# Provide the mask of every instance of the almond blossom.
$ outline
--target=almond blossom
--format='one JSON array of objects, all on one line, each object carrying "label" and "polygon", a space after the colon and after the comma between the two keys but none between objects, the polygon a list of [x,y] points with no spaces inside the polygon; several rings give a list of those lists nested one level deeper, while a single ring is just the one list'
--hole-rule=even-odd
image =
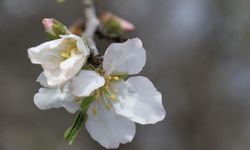
[{"label": "almond blossom", "polygon": [[28,50],[28,54],[30,59],[33,64],[40,64],[44,70],[44,74],[47,79],[47,81],[48,85],[53,86],[62,84],[71,79],[78,73],[84,64],[85,64],[90,53],[89,49],[81,38],[75,35],[71,34],[67,35],[61,35],[60,38],[55,40],[46,42],[35,47],[29,48]]},{"label": "almond blossom", "polygon": [[[165,110],[162,103],[162,95],[148,78],[141,76],[134,76],[140,73],[146,63],[146,53],[141,41],[139,38],[130,39],[123,43],[112,43],[106,50],[103,56],[99,51],[100,46],[95,40],[103,39],[109,42],[124,41],[123,33],[134,30],[134,25],[127,21],[111,13],[101,14],[98,19],[93,0],[82,0],[84,11],[84,22],[80,21],[75,25],[71,26],[69,30],[65,25],[53,18],[44,18],[42,22],[46,32],[52,40],[28,49],[28,55],[32,63],[41,65],[43,69],[37,80],[43,87],[34,96],[34,103],[39,109],[44,110],[55,108],[64,108],[70,113],[76,113],[76,117],[71,126],[64,132],[64,138],[71,146],[84,124],[91,137],[105,148],[118,148],[120,144],[124,144],[132,141],[136,132],[136,123],[143,124],[154,124],[164,119],[166,114]],[[75,29],[79,29],[77,33]]]},{"label": "almond blossom", "polygon": [[[69,89],[75,96],[82,97],[90,95],[95,95],[95,98],[89,106],[87,113],[88,117],[86,121],[85,125],[91,137],[106,148],[117,148],[120,144],[124,144],[132,141],[136,131],[135,127],[135,123],[144,124],[153,124],[164,119],[166,113],[162,103],[162,97],[160,91],[159,93],[152,83],[147,77],[140,76],[131,77],[125,80],[125,76],[138,74],[143,68],[146,62],[146,54],[140,39],[136,38],[122,43],[114,43],[109,46],[106,51],[104,57],[102,68],[95,71],[88,70],[88,74],[82,74],[75,77],[69,85]],[[96,71],[100,74],[94,72]]]},{"label": "almond blossom", "polygon": [[77,97],[70,93],[67,82],[65,85],[56,86],[52,86],[48,85],[48,83],[44,73],[41,73],[38,78],[37,81],[38,82],[44,87],[39,89],[39,91],[34,97],[34,102],[37,107],[42,110],[47,110],[47,109],[64,107],[67,111],[71,113],[75,113],[78,109],[79,111],[79,104],[77,100]]},{"label": "almond blossom", "polygon": [[[70,90],[69,87],[72,81],[71,80],[66,82],[66,83],[59,86],[50,86],[43,72],[40,74],[37,80],[40,84],[45,87],[39,89],[39,91],[34,97],[34,102],[37,107],[42,110],[45,110],[53,108],[59,108],[64,107],[68,112],[73,113],[74,113],[79,110],[80,106],[81,97],[90,95],[91,92],[97,88],[103,86],[104,82],[105,82],[103,78],[99,77],[98,76],[96,72],[85,70],[81,70],[78,75],[78,78],[82,78],[81,83],[85,83],[84,90],[85,93],[82,93],[82,96],[80,97],[75,96]],[[79,90],[83,90],[80,88],[79,86]]]}]

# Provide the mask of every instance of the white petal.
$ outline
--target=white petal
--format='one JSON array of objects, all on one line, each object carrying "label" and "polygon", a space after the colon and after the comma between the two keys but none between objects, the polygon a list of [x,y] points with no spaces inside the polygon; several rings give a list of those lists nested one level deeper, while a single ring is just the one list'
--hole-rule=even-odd
[{"label": "white petal", "polygon": [[79,72],[86,61],[82,55],[77,55],[73,53],[72,53],[71,57],[66,60],[60,64],[60,67],[67,80],[72,78]]},{"label": "white petal", "polygon": [[44,72],[40,73],[40,75],[38,77],[36,81],[38,82],[43,86],[49,88],[55,88],[58,86],[50,86],[47,81],[47,79],[44,74]]},{"label": "white petal", "polygon": [[59,89],[54,89],[40,88],[38,93],[36,94],[35,94],[34,98],[34,102],[38,108],[44,110],[52,108],[59,108],[60,106],[60,95],[61,93]]},{"label": "white petal", "polygon": [[47,82],[49,86],[53,86],[60,85],[71,79],[79,72],[83,65],[84,61],[83,57],[72,54],[74,55],[72,56],[63,62],[61,63],[60,68],[51,69],[46,67],[42,65],[42,66],[44,70],[44,74],[47,79]]},{"label": "white petal", "polygon": [[72,93],[76,95],[77,96],[89,96],[92,92],[100,87],[102,87],[105,83],[105,82],[104,78],[97,74],[96,72],[88,70],[83,70],[74,78],[69,86],[70,90],[71,88]]},{"label": "white petal", "polygon": [[41,85],[45,87],[49,87],[48,83],[47,85],[47,80],[43,72],[41,73],[40,74],[37,79],[36,81],[40,83]]},{"label": "white petal", "polygon": [[61,60],[60,56],[59,58],[60,49],[58,48],[61,43],[63,39],[57,39],[52,41],[46,42],[35,47],[33,47],[28,49],[28,54],[30,59],[32,63],[37,64],[42,64],[46,66],[47,67],[54,68],[58,66]]},{"label": "white petal", "polygon": [[64,86],[63,90],[63,94],[61,96],[62,105],[67,111],[71,113],[75,113],[78,109],[79,111],[80,105],[80,104],[76,102],[75,103],[76,97],[69,92],[71,92],[69,88],[69,86],[70,82],[67,82]]},{"label": "white petal", "polygon": [[71,96],[65,93],[62,93],[60,89],[56,89],[40,88],[38,93],[34,95],[34,102],[37,107],[42,110],[45,110],[53,108],[58,108],[63,107],[71,113],[72,113],[76,112],[79,108],[80,107],[76,105],[78,104],[74,102],[74,97]]},{"label": "white petal", "polygon": [[[132,140],[135,135],[135,123],[122,116],[116,115],[112,109],[108,110],[105,108],[102,102],[98,103],[97,102],[93,102],[90,106],[88,110],[88,118],[85,124],[88,132],[89,132],[90,136],[100,144],[106,148],[118,148],[120,144],[120,143],[125,144],[132,141]],[[93,109],[94,109],[97,108],[97,111],[95,116],[93,113]]]},{"label": "white petal", "polygon": [[80,67],[82,67],[84,60],[82,56],[83,55],[77,55],[74,53],[72,53],[71,56],[72,57],[70,57],[64,61],[60,63],[60,68],[63,70],[71,69],[75,67],[74,65],[77,64],[77,69],[74,70],[79,70]]},{"label": "white petal", "polygon": [[150,80],[144,77],[139,76],[135,77],[132,77],[127,80],[126,83],[122,81],[112,83],[114,89],[118,90],[118,98],[116,102],[113,102],[113,106],[117,114],[124,116],[135,122],[142,124],[153,124],[164,119],[166,113],[164,108],[162,104],[162,97],[160,92],[158,92]]},{"label": "white petal", "polygon": [[77,103],[73,102],[63,102],[62,105],[69,113],[76,113],[79,109],[80,107]]},{"label": "white petal", "polygon": [[42,65],[42,66],[44,70],[44,74],[47,79],[47,82],[49,86],[55,86],[60,85],[64,83],[69,79],[71,78],[67,78],[64,72],[64,71],[59,68],[52,69],[48,68],[46,68],[46,67]]},{"label": "white petal", "polygon": [[140,72],[144,66],[146,62],[146,53],[144,48],[143,48],[141,40],[137,38],[132,39],[125,41],[127,42],[121,43],[114,43],[109,46],[106,51],[104,56],[103,67],[107,74],[111,74],[115,75],[122,74],[136,74]]}]

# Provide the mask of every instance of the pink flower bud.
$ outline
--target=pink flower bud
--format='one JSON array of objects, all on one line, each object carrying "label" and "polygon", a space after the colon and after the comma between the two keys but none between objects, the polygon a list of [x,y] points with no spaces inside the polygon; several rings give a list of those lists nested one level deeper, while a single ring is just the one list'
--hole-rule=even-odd
[{"label": "pink flower bud", "polygon": [[44,18],[42,21],[43,24],[46,31],[47,32],[53,35],[55,34],[53,30],[54,19],[52,18]]},{"label": "pink flower bud", "polygon": [[133,31],[135,28],[135,26],[131,23],[128,21],[121,18],[117,18],[119,21],[123,30],[129,32],[129,31]]},{"label": "pink flower bud", "polygon": [[42,21],[43,25],[45,29],[45,30],[51,38],[55,39],[60,38],[60,35],[66,35],[70,33],[65,25],[64,25],[60,22],[52,18],[44,18]]},{"label": "pink flower bud", "polygon": [[131,23],[128,21],[113,14],[109,12],[104,12],[106,13],[103,13],[100,17],[101,22],[104,24],[110,21],[111,20],[117,22],[120,26],[121,30],[127,32],[133,31],[135,28],[135,26]]}]

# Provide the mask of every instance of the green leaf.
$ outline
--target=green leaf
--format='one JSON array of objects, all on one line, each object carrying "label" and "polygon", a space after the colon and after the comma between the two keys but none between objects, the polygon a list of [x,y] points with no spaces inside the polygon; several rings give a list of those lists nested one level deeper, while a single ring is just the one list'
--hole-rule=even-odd
[{"label": "green leaf", "polygon": [[79,111],[75,120],[72,126],[65,131],[64,136],[65,140],[68,141],[69,145],[71,145],[74,141],[78,134],[81,128],[82,127],[86,117],[86,114],[84,114],[80,111]]},{"label": "green leaf", "polygon": [[83,125],[83,124],[87,119],[87,112],[88,108],[91,103],[95,98],[95,96],[89,96],[85,98],[82,101],[81,105],[81,109],[78,113],[76,118],[72,126],[65,131],[64,136],[64,140],[65,138],[66,142],[67,140],[70,146],[74,141],[78,134],[80,130]]},{"label": "green leaf", "polygon": [[84,99],[81,104],[81,108],[82,112],[86,112],[85,113],[87,112],[89,106],[95,98],[95,95],[91,96],[89,96],[85,98]]}]

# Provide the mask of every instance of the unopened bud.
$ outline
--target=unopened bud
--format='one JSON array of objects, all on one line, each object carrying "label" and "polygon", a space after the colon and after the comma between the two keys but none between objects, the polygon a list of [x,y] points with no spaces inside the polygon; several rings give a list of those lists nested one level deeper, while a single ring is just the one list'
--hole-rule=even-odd
[{"label": "unopened bud", "polygon": [[122,29],[127,32],[133,31],[135,28],[133,24],[128,21],[121,18],[117,17],[117,19],[120,24]]},{"label": "unopened bud", "polygon": [[60,22],[52,18],[44,18],[42,21],[42,22],[44,26],[45,30],[52,39],[55,39],[60,38],[60,35],[64,35],[69,34],[69,32],[67,28],[67,27]]},{"label": "unopened bud", "polygon": [[103,13],[100,17],[101,22],[104,29],[105,30],[110,34],[114,34],[118,36],[119,36],[125,32],[129,32],[134,30],[135,28],[133,24],[128,21],[117,16],[109,12],[105,12],[107,13]]}]

